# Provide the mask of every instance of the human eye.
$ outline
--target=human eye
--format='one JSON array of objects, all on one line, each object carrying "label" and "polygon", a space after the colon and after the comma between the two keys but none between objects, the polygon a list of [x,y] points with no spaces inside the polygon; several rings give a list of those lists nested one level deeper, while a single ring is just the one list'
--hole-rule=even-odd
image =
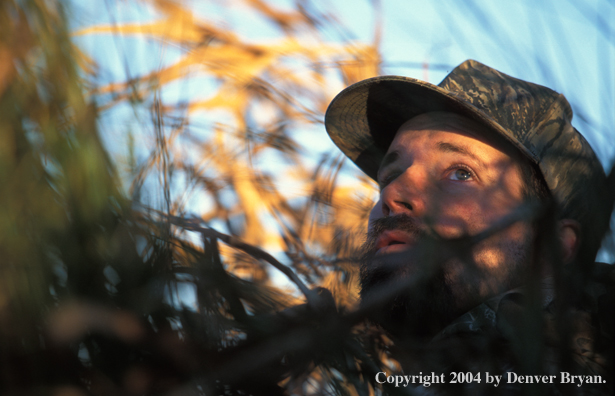
[{"label": "human eye", "polygon": [[464,165],[456,165],[448,169],[447,175],[447,179],[457,181],[469,181],[475,179],[475,175],[473,171],[468,167]]},{"label": "human eye", "polygon": [[399,176],[400,172],[396,171],[390,171],[392,172],[388,172],[378,178],[378,183],[381,190],[383,189],[394,180]]}]

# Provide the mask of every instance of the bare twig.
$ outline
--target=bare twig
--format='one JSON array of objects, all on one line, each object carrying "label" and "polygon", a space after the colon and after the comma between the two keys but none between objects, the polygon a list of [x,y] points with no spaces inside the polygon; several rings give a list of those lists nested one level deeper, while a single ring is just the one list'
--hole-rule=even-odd
[{"label": "bare twig", "polygon": [[259,248],[245,243],[235,237],[225,234],[203,225],[201,220],[193,218],[189,219],[168,215],[163,215],[173,224],[189,230],[199,232],[203,237],[210,238],[215,238],[220,240],[226,244],[237,249],[241,250],[255,258],[264,260],[272,265],[284,274],[291,281],[296,285],[306,298],[308,304],[314,308],[320,307],[319,298],[316,292],[310,290],[300,278],[289,268],[281,263],[270,254]]}]

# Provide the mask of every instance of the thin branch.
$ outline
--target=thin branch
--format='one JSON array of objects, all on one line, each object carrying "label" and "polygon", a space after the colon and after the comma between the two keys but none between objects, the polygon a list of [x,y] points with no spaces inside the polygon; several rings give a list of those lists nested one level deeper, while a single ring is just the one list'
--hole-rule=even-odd
[{"label": "thin branch", "polygon": [[228,245],[237,249],[241,250],[255,258],[264,260],[286,275],[289,280],[296,284],[299,289],[304,295],[309,305],[315,308],[320,306],[319,301],[320,299],[318,295],[307,287],[301,279],[289,268],[281,263],[270,254],[259,248],[243,242],[237,238],[220,232],[203,225],[201,220],[193,218],[189,219],[168,215],[163,215],[173,224],[189,230],[199,232],[203,237],[210,238],[216,238]]}]

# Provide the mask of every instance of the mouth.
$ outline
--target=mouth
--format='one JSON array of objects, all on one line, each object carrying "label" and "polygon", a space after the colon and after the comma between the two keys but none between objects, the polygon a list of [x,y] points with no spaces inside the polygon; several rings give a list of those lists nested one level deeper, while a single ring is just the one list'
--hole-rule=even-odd
[{"label": "mouth", "polygon": [[377,255],[387,254],[402,251],[408,249],[414,245],[415,241],[415,237],[408,232],[397,230],[386,230],[378,237],[375,248]]}]

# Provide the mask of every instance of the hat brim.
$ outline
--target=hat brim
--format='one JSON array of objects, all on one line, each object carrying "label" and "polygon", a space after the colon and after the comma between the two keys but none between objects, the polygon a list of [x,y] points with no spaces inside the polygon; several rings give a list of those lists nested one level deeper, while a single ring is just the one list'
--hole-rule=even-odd
[{"label": "hat brim", "polygon": [[339,93],[330,104],[325,115],[325,127],[332,140],[362,171],[376,181],[379,165],[400,126],[410,119],[425,113],[437,111],[453,112],[467,117],[483,125],[508,141],[520,150],[527,157],[535,163],[534,155],[504,128],[477,107],[455,96],[455,94],[438,86],[408,77],[396,76],[382,76],[367,79],[350,86]]}]

